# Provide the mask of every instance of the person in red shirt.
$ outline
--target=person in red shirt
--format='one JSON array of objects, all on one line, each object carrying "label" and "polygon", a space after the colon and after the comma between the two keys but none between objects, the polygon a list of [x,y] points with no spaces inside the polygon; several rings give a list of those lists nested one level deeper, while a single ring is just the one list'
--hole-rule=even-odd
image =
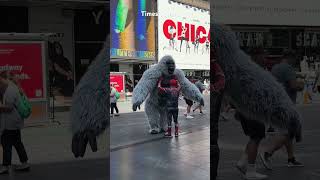
[{"label": "person in red shirt", "polygon": [[179,110],[178,106],[179,102],[179,96],[181,88],[181,87],[178,81],[175,77],[171,77],[173,78],[167,79],[161,78],[158,83],[159,93],[161,93],[163,97],[164,95],[165,104],[167,112],[167,126],[168,126],[167,130],[165,134],[165,137],[172,137],[171,132],[171,130],[172,118],[175,124],[175,137],[178,137],[179,133],[178,122],[178,114]]}]

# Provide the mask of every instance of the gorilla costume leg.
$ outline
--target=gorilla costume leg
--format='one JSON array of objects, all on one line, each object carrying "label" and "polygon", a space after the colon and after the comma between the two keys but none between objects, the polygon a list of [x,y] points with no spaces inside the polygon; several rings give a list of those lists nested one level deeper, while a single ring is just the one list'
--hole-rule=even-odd
[{"label": "gorilla costume leg", "polygon": [[148,98],[146,101],[145,106],[145,111],[148,121],[150,130],[149,131],[150,133],[155,134],[159,132],[159,124],[160,116],[159,107],[152,101]]}]

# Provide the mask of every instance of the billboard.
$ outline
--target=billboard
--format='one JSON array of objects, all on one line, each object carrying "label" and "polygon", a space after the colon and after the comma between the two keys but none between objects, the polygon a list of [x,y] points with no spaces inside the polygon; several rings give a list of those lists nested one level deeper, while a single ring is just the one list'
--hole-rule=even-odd
[{"label": "billboard", "polygon": [[158,1],[158,57],[159,59],[165,55],[171,55],[175,60],[177,68],[184,69],[210,70],[210,22],[210,12],[208,11],[172,1],[163,0],[165,1]]},{"label": "billboard", "polygon": [[121,73],[110,73],[110,85],[112,85],[113,84],[115,88],[116,88],[119,93],[124,93],[125,91],[125,74]]},{"label": "billboard", "polygon": [[154,24],[155,16],[147,16],[144,12],[155,12],[154,7],[153,1],[147,0],[111,0],[111,30],[111,43],[110,54],[111,58],[137,59],[148,60],[155,60],[155,37]]},{"label": "billboard", "polygon": [[22,88],[30,100],[46,100],[46,86],[44,56],[44,42],[13,42],[0,42],[0,71],[7,71],[11,73],[17,79],[19,84]]}]

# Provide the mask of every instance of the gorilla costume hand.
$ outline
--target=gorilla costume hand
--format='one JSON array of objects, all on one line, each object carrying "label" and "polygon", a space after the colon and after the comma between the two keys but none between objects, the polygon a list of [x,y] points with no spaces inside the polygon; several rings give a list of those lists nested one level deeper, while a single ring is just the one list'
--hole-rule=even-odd
[{"label": "gorilla costume hand", "polygon": [[75,157],[77,158],[80,157],[78,156],[83,157],[86,151],[86,149],[88,142],[93,152],[96,152],[97,150],[97,143],[96,136],[94,133],[94,131],[92,131],[88,130],[90,131],[81,132],[81,133],[79,132],[74,135],[72,139],[72,151]]},{"label": "gorilla costume hand", "polygon": [[137,111],[138,108],[140,111],[140,103],[134,103],[132,109],[134,110],[132,111]]},{"label": "gorilla costume hand", "polygon": [[86,147],[89,143],[93,152],[97,152],[97,137],[103,133],[109,126],[110,118],[108,112],[110,108],[110,98],[109,94],[110,90],[108,89],[109,79],[106,75],[110,68],[109,63],[109,50],[108,46],[109,42],[107,39],[105,46],[89,67],[87,71],[81,79],[77,86],[75,90],[72,98],[71,115],[71,122],[72,134],[73,134],[71,146],[73,154],[76,158],[83,157],[86,151]]}]

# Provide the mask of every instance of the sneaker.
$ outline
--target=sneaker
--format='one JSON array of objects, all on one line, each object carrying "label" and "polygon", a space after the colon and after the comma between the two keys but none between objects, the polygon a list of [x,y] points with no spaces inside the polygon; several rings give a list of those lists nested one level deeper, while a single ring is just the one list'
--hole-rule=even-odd
[{"label": "sneaker", "polygon": [[15,167],[15,170],[18,171],[25,171],[30,169],[30,165],[27,163],[22,163],[22,164]]},{"label": "sneaker", "polygon": [[262,162],[262,163],[266,169],[271,170],[272,170],[271,159],[271,155],[268,154],[270,153],[265,152],[263,154],[262,152],[259,156]]},{"label": "sneaker", "polygon": [[267,131],[269,133],[274,133],[275,131],[276,130],[272,127],[269,127]]},{"label": "sneaker", "polygon": [[110,117],[113,118],[114,118],[114,114],[111,114]]},{"label": "sneaker", "polygon": [[8,174],[9,172],[9,167],[7,166],[2,166],[0,169],[0,174]]},{"label": "sneaker", "polygon": [[295,160],[297,159],[293,158],[292,159],[288,159],[288,167],[303,167],[305,166],[301,163]]},{"label": "sneaker", "polygon": [[246,172],[246,166],[240,166],[238,163],[235,167],[239,170],[242,175],[245,176]]},{"label": "sneaker", "polygon": [[221,113],[220,117],[222,121],[228,121],[229,120],[225,113]]},{"label": "sneaker", "polygon": [[120,116],[118,112],[117,114],[114,115],[116,116]]},{"label": "sneaker", "polygon": [[186,118],[189,119],[193,119],[195,117],[193,117],[189,115],[188,114]]},{"label": "sneaker", "polygon": [[158,134],[159,133],[156,129],[152,129],[148,132],[150,132],[150,134]]},{"label": "sneaker", "polygon": [[263,180],[268,178],[268,177],[267,175],[261,174],[257,172],[246,172],[245,177],[244,175],[244,179],[249,180]]}]

